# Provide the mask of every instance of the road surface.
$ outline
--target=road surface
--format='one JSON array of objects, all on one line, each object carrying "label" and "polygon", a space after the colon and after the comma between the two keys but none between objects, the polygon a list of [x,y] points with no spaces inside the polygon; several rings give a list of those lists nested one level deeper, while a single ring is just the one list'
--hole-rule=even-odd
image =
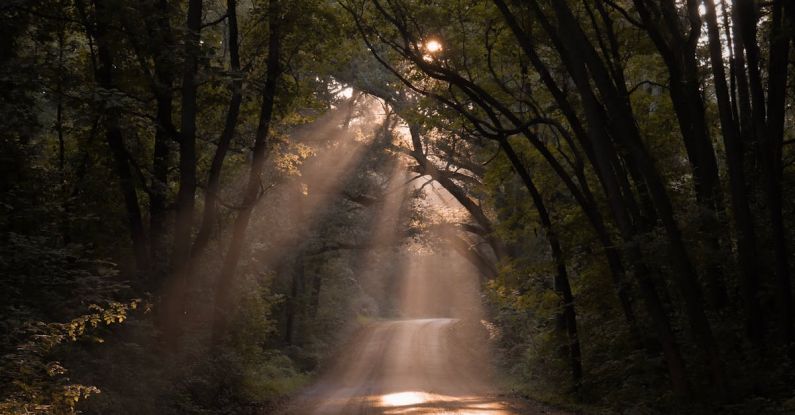
[{"label": "road surface", "polygon": [[362,329],[341,353],[335,364],[318,383],[305,392],[287,412],[291,415],[333,415],[442,414],[479,415],[514,415],[519,413],[506,402],[497,398],[495,392],[490,386],[490,373],[484,347],[471,347],[472,343],[463,339],[458,321],[453,319],[416,319],[372,323]]}]

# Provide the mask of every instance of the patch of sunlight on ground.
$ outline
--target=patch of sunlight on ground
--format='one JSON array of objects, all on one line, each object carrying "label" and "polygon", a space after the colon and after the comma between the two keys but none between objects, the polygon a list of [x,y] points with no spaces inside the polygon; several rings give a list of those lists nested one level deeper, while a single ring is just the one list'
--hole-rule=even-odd
[{"label": "patch of sunlight on ground", "polygon": [[381,396],[381,403],[385,406],[403,406],[420,404],[425,402],[426,400],[425,394],[420,392],[409,391],[407,392],[394,393]]},{"label": "patch of sunlight on ground", "polygon": [[513,413],[498,402],[485,397],[473,396],[447,396],[415,391],[402,392],[387,394],[371,398],[371,402],[382,411],[376,413],[387,415],[414,415],[437,414],[474,415],[507,415]]}]

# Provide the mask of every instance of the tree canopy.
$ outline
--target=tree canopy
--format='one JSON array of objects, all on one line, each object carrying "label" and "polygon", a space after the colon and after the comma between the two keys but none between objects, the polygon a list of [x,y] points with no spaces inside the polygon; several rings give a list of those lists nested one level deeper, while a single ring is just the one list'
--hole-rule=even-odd
[{"label": "tree canopy", "polygon": [[[372,320],[404,317],[406,300],[421,305],[423,312],[454,316],[489,342],[500,386],[517,396],[591,413],[785,413],[795,410],[795,327],[793,303],[794,151],[795,5],[784,0],[225,0],[6,0],[0,10],[0,413],[273,413],[326,369],[356,330]],[[478,291],[479,304],[452,301],[460,290]],[[425,292],[407,290],[407,277],[425,277]]]}]

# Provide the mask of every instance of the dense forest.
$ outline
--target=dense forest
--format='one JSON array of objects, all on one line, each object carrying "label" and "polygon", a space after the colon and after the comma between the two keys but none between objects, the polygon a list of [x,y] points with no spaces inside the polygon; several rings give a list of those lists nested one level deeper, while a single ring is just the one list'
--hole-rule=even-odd
[{"label": "dense forest", "polygon": [[[462,366],[494,367],[488,382],[521,413],[537,413],[537,402],[570,413],[673,414],[795,414],[795,316],[792,275],[795,259],[795,2],[780,0],[5,0],[0,3],[0,414],[279,414],[321,378],[332,379],[337,367],[356,364],[357,344],[381,333],[400,348],[398,319],[444,317],[433,330],[451,330]],[[404,402],[370,414],[436,413]],[[355,413],[296,409],[292,413]]]}]

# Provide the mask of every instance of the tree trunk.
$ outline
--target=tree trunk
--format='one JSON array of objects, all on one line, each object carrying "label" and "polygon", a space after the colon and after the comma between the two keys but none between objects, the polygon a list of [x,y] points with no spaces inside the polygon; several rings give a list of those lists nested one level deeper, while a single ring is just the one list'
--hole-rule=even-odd
[{"label": "tree trunk", "polygon": [[[118,108],[112,107],[105,110],[105,123],[106,140],[108,144],[124,200],[125,208],[132,241],[132,246],[137,268],[141,270],[147,269],[148,261],[147,246],[144,227],[136,188],[129,164],[128,153],[125,147],[120,122],[121,115]],[[96,19],[96,24],[93,35],[97,43],[98,66],[95,75],[99,86],[109,91],[115,90],[114,70],[112,47],[109,43],[107,28],[110,17],[110,12],[102,0],[94,0]]]},{"label": "tree trunk", "polygon": [[500,146],[521,178],[530,195],[539,217],[539,221],[544,230],[556,270],[554,281],[554,290],[560,297],[561,301],[558,319],[558,329],[565,331],[568,342],[564,347],[567,352],[574,389],[578,388],[582,379],[582,362],[580,342],[578,336],[574,298],[572,293],[565,262],[559,239],[552,225],[550,216],[542,197],[535,185],[530,175],[515,152],[506,139],[500,139]]},{"label": "tree trunk", "polygon": [[218,213],[218,202],[221,172],[224,160],[234,135],[242,101],[242,94],[243,74],[241,73],[239,53],[237,18],[236,9],[236,0],[227,0],[227,13],[229,37],[230,67],[232,78],[230,85],[231,95],[224,126],[211,165],[205,192],[203,217],[201,226],[193,245],[192,255],[196,256],[202,252],[210,238]]},{"label": "tree trunk", "polygon": [[721,41],[714,1],[705,0],[705,17],[707,22],[711,63],[714,83],[728,170],[734,229],[737,241],[737,254],[740,271],[741,289],[745,309],[746,333],[753,344],[760,346],[764,339],[764,321],[758,296],[759,286],[758,278],[759,268],[755,233],[747,188],[744,165],[744,150],[737,123],[733,114],[723,61]]},{"label": "tree trunk", "polygon": [[174,239],[173,260],[172,268],[177,270],[186,264],[190,256],[191,239],[195,202],[196,178],[196,137],[197,93],[198,87],[197,83],[198,57],[200,50],[200,35],[202,19],[202,0],[190,0],[188,5],[185,41],[185,57],[182,80],[182,93],[181,132],[179,144],[179,173],[180,184],[177,197],[177,210]]},{"label": "tree trunk", "polygon": [[58,142],[58,163],[59,185],[59,191],[61,199],[61,212],[59,220],[59,226],[63,245],[66,246],[71,242],[71,236],[69,230],[69,207],[66,172],[66,155],[64,131],[63,118],[64,107],[63,103],[64,65],[64,42],[65,34],[63,30],[59,30],[58,35],[58,68],[60,73],[57,78],[55,89],[56,93],[56,117],[54,125]]},{"label": "tree trunk", "polygon": [[157,109],[156,114],[156,126],[152,164],[152,170],[153,176],[151,184],[150,207],[150,249],[157,270],[164,271],[167,262],[166,241],[167,228],[166,223],[168,196],[168,180],[170,164],[170,150],[169,141],[179,139],[175,136],[172,116],[173,106],[173,86],[174,82],[173,63],[171,55],[173,51],[173,35],[169,20],[170,10],[167,0],[158,0],[158,13],[155,42],[159,47],[153,51],[155,58],[155,91]]},{"label": "tree trunk", "polygon": [[[697,13],[696,1],[691,0],[687,2],[690,27],[687,34],[677,17],[659,20],[653,17],[642,0],[635,0],[634,2],[648,33],[655,44],[668,69],[670,75],[669,86],[670,96],[677,118],[693,176],[696,199],[701,210],[700,237],[707,259],[705,275],[709,296],[713,305],[717,308],[723,308],[728,304],[728,299],[722,267],[715,253],[720,252],[722,235],[718,217],[723,208],[722,198],[716,158],[705,116],[705,105],[701,95],[698,64],[696,58],[696,34],[700,33],[702,22]],[[677,16],[677,9],[672,1],[664,1],[659,4],[663,14],[667,16]]]},{"label": "tree trunk", "polygon": [[[484,238],[491,248],[498,260],[504,256],[504,247],[502,241],[495,235],[492,222],[483,211],[481,207],[472,200],[466,193],[464,189],[457,185],[448,177],[444,175],[444,172],[438,170],[427,158],[423,150],[422,140],[418,124],[410,124],[409,129],[412,140],[412,148],[411,155],[417,162],[422,173],[427,174],[449,192],[467,211],[477,224],[482,230],[480,236]],[[489,275],[488,279],[497,275]]]},{"label": "tree trunk", "polygon": [[[664,183],[641,138],[627,95],[619,94],[612,82],[604,65],[567,5],[563,2],[552,2],[559,25],[559,35],[566,49],[581,56],[615,123],[610,129],[629,152],[631,162],[641,174],[667,237],[669,249],[669,256],[675,269],[673,276],[685,303],[685,314],[690,324],[691,332],[701,350],[717,393],[722,396],[727,396],[728,390],[718,347],[704,309],[698,275],[691,260],[674,214],[672,203]],[[538,9],[539,17],[543,16]]]},{"label": "tree trunk", "polygon": [[217,283],[215,302],[215,311],[212,334],[214,343],[219,343],[226,331],[229,315],[233,312],[230,294],[234,284],[234,279],[237,266],[244,247],[246,230],[253,210],[258,198],[260,186],[260,177],[265,161],[269,144],[269,138],[278,81],[281,76],[280,47],[280,39],[281,9],[278,0],[270,0],[268,8],[269,34],[267,61],[267,71],[260,109],[260,116],[254,144],[253,157],[242,205],[235,220],[233,232]]},{"label": "tree trunk", "polygon": [[298,317],[300,313],[299,307],[301,303],[299,300],[300,291],[304,284],[305,271],[304,266],[304,255],[299,253],[294,260],[291,272],[290,292],[286,299],[285,310],[286,314],[285,321],[285,327],[284,342],[288,345],[294,345],[296,338],[296,328]]},{"label": "tree trunk", "polygon": [[782,185],[783,178],[782,151],[785,124],[788,59],[790,48],[790,38],[787,34],[793,22],[784,14],[786,10],[795,15],[795,6],[790,2],[774,1],[772,5],[771,31],[769,44],[767,121],[765,134],[760,141],[760,151],[764,182],[774,250],[776,299],[779,322],[779,339],[786,344],[791,343],[795,338],[793,331],[793,306],[789,256],[789,242],[783,216]]},{"label": "tree trunk", "polygon": [[[606,170],[609,163],[604,160],[604,145],[594,145],[593,139],[586,133],[573,108],[569,101],[553,79],[547,67],[542,61],[534,49],[529,36],[519,25],[516,19],[502,0],[494,0],[518,42],[545,84],[551,92],[584,149],[586,155],[592,164],[599,180],[607,193],[609,187],[617,192],[619,187],[611,171]],[[640,336],[626,283],[625,269],[620,254],[616,249],[600,218],[594,216],[595,206],[581,203],[582,208],[591,222],[602,245],[621,307],[632,337],[639,342]]]}]

